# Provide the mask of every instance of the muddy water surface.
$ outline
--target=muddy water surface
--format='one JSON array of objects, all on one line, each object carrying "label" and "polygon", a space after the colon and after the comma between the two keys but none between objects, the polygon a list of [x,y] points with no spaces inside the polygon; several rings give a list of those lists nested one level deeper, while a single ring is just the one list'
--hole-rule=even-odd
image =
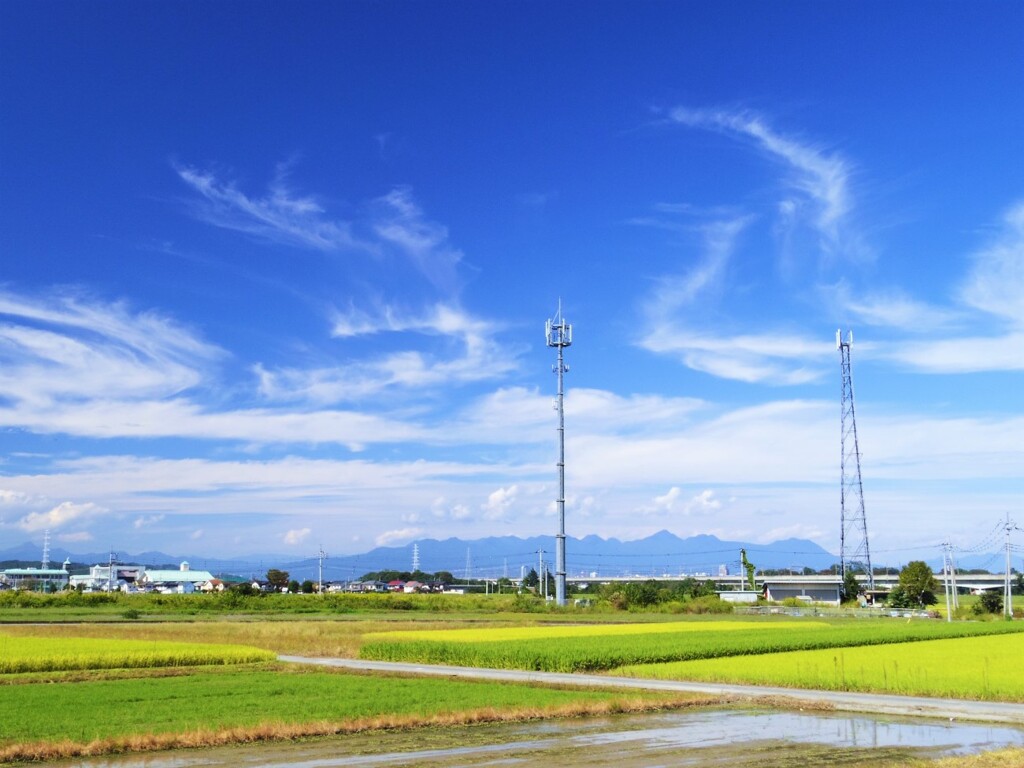
[{"label": "muddy water surface", "polygon": [[1006,746],[1024,746],[1024,730],[1013,727],[795,712],[717,710],[472,726],[352,735],[285,744],[279,743],[64,762],[55,765],[97,768],[333,768],[341,766],[465,766],[614,766],[618,768],[652,768],[656,766],[728,766],[734,768],[822,768],[871,766],[885,760],[912,757],[934,757],[983,751]]}]

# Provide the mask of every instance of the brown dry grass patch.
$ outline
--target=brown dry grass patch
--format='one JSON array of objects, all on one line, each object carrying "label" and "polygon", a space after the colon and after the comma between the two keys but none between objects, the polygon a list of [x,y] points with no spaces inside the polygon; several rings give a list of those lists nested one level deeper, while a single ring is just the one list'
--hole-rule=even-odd
[{"label": "brown dry grass patch", "polygon": [[[346,619],[236,621],[232,620],[195,622],[178,621],[96,624],[4,625],[4,634],[38,637],[75,637],[236,644],[247,645],[289,655],[357,658],[364,634],[384,631],[422,629],[450,629],[479,624],[478,620],[448,618],[441,620],[410,620]],[[495,621],[493,626],[501,626],[507,622]]]}]

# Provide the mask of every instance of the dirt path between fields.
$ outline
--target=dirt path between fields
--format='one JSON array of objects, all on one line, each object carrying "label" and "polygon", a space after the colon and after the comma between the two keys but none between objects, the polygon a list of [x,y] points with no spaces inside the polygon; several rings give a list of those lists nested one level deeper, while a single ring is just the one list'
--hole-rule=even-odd
[{"label": "dirt path between fields", "polygon": [[319,658],[282,655],[278,659],[285,662],[398,674],[428,675],[511,682],[701,693],[735,699],[768,700],[786,700],[798,708],[800,704],[824,706],[841,711],[941,718],[948,720],[962,720],[1024,724],[1024,704],[1018,704],[876,694],[795,689],[791,688],[614,677],[599,675],[492,669],[407,663],[370,661],[342,658]]}]

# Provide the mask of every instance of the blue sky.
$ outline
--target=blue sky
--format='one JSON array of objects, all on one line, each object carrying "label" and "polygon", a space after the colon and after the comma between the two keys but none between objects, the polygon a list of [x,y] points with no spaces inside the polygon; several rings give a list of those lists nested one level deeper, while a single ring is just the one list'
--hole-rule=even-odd
[{"label": "blue sky", "polygon": [[853,369],[868,526],[875,563],[934,555],[945,537],[967,549],[1006,515],[1020,515],[1024,458],[1024,101],[1024,6],[1018,3],[620,2],[73,3],[10,1],[0,6],[0,542],[41,541],[44,529],[62,546],[230,555],[265,552],[346,554],[433,538],[555,533],[556,459],[553,354],[544,344],[543,325],[561,303],[576,335],[567,355],[567,533],[632,539],[665,529],[763,542],[799,535],[838,549],[840,372],[835,329],[854,330]]}]

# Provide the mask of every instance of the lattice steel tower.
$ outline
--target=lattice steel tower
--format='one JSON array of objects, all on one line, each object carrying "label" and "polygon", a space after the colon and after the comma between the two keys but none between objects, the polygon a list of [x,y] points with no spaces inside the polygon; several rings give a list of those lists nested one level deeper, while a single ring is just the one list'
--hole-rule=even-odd
[{"label": "lattice steel tower", "polygon": [[556,570],[555,574],[556,604],[562,606],[566,605],[565,521],[565,463],[564,440],[564,375],[570,368],[564,363],[563,349],[572,344],[572,326],[565,321],[561,312],[561,302],[554,320],[548,320],[546,324],[546,346],[557,348],[557,362],[553,369],[557,376],[557,399],[559,450],[558,466],[559,478],[559,495],[556,503],[558,512],[559,528],[556,537]]},{"label": "lattice steel tower", "polygon": [[841,399],[841,534],[840,546],[841,575],[845,578],[850,562],[859,562],[867,569],[868,589],[875,589],[869,547],[861,476],[860,455],[856,428],[851,359],[851,349],[853,341],[852,331],[848,332],[847,340],[842,340],[841,331],[837,330],[836,337],[837,349],[841,355],[842,390]]}]

